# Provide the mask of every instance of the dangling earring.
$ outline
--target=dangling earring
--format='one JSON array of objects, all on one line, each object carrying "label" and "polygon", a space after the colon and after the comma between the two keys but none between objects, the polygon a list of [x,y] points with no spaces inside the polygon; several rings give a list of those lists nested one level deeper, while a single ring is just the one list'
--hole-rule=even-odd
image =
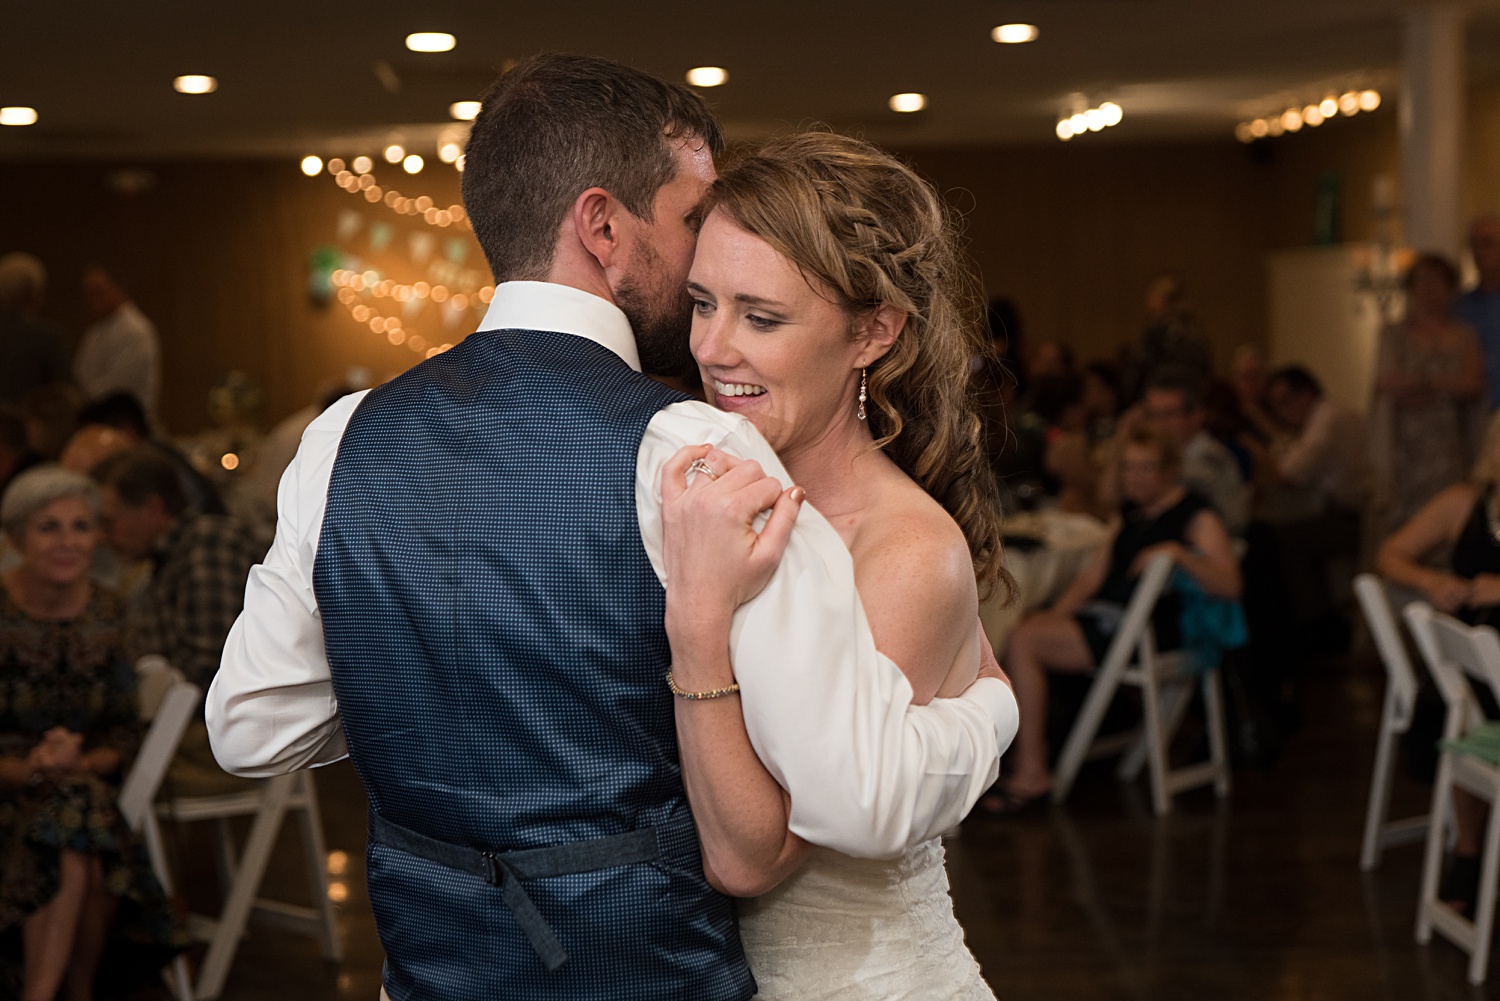
[{"label": "dangling earring", "polygon": [[862,368],[860,388],[858,398],[857,418],[862,421],[866,420],[866,412],[865,403],[867,399],[867,384],[866,369]]}]

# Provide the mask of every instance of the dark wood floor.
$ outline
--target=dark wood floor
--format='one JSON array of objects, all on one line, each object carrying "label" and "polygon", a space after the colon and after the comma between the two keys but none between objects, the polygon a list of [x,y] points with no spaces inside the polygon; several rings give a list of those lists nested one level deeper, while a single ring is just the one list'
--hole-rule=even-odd
[{"label": "dark wood floor", "polygon": [[[1391,848],[1376,874],[1360,874],[1357,857],[1382,681],[1374,662],[1359,656],[1321,669],[1304,690],[1305,723],[1274,768],[1237,770],[1233,795],[1221,804],[1208,790],[1184,795],[1171,818],[1153,818],[1144,786],[1120,786],[1106,766],[1086,770],[1069,805],[1002,822],[971,821],[947,844],[956,910],[985,973],[1003,1001],[1058,999],[1253,999],[1257,1001],[1500,998],[1500,970],[1482,990],[1467,986],[1464,955],[1439,940],[1424,948],[1412,941],[1420,846]],[[335,997],[374,1001],[382,959],[363,885],[364,804],[361,789],[347,763],[320,772],[320,790],[330,849],[348,853],[348,870],[337,883],[347,958],[338,967],[323,962],[311,940],[259,927],[241,947],[224,1001],[280,1001]],[[268,888],[295,895],[302,864],[296,846],[288,838]],[[1398,810],[1422,812],[1428,790],[1402,777],[1395,795]]]}]

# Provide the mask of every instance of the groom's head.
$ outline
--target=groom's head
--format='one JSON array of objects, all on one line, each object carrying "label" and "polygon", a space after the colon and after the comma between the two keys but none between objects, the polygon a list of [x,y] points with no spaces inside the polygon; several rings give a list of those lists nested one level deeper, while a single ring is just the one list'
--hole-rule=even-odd
[{"label": "groom's head", "polygon": [[467,145],[463,181],[464,206],[496,280],[555,280],[580,267],[605,281],[635,330],[644,370],[671,375],[693,370],[687,347],[691,308],[684,289],[698,225],[698,203],[713,178],[713,159],[723,148],[722,132],[698,94],[612,61],[588,56],[551,54],[530,58],[505,74],[487,94]]}]

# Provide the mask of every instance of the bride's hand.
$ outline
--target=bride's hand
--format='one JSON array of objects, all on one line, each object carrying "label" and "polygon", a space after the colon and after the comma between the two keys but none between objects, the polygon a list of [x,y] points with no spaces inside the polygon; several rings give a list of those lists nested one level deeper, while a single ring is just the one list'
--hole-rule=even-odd
[{"label": "bride's hand", "polygon": [[[754,461],[741,461],[710,445],[683,448],[663,467],[662,482],[664,542],[663,557],[667,579],[667,618],[669,630],[724,629],[736,608],[760,592],[780,562],[804,495],[800,487],[785,490]],[[755,518],[770,508],[770,517],[759,533],[754,529]],[[706,464],[714,475],[689,468],[698,461]]]}]

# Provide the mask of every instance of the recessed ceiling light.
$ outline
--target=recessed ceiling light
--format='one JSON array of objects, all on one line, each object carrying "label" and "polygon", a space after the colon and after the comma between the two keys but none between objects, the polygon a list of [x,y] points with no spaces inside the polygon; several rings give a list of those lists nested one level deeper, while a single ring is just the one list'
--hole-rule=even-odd
[{"label": "recessed ceiling light", "polygon": [[692,86],[704,88],[719,86],[727,82],[728,78],[727,70],[714,66],[703,66],[690,69],[686,75],[687,82]]},{"label": "recessed ceiling light", "polygon": [[456,39],[452,34],[441,32],[418,32],[407,35],[405,39],[405,45],[410,51],[425,53],[437,53],[450,51],[455,47]]},{"label": "recessed ceiling light", "polygon": [[926,107],[927,101],[926,95],[913,92],[897,93],[889,99],[888,104],[891,110],[900,113],[911,113],[921,111]]},{"label": "recessed ceiling light", "polygon": [[482,106],[480,101],[469,100],[455,102],[449,105],[449,113],[452,118],[463,121],[472,121],[476,119],[481,110]]},{"label": "recessed ceiling light", "polygon": [[313,155],[308,155],[303,158],[301,162],[301,169],[304,174],[309,177],[318,175],[323,170],[323,162],[320,157]]},{"label": "recessed ceiling light", "polygon": [[995,42],[1005,44],[1021,44],[1036,40],[1040,34],[1036,25],[1021,23],[1011,23],[997,26],[991,31],[991,37]]},{"label": "recessed ceiling light", "polygon": [[204,75],[181,75],[173,79],[173,87],[179,93],[196,95],[212,93],[217,89],[218,83],[215,77]]},{"label": "recessed ceiling light", "polygon": [[11,126],[25,126],[34,124],[38,118],[37,112],[34,108],[22,106],[0,107],[0,125]]}]

